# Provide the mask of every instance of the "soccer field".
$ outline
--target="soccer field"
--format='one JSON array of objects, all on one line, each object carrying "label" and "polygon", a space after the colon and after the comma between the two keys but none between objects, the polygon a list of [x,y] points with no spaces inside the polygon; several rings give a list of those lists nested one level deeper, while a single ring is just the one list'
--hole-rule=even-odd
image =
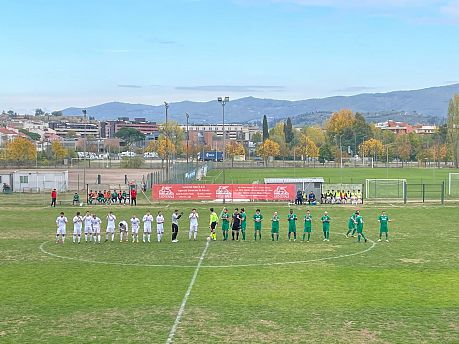
[{"label": "soccer field", "polygon": [[[265,219],[261,241],[253,241],[253,223],[250,219],[258,205],[245,203],[248,217],[248,242],[222,242],[221,232],[217,231],[218,241],[207,244],[209,204],[195,203],[173,203],[146,207],[96,206],[91,208],[103,221],[103,234],[105,230],[105,216],[110,208],[119,219],[129,219],[134,213],[141,217],[148,209],[154,214],[162,208],[166,219],[166,242],[146,244],[119,243],[118,232],[114,243],[72,245],[72,225],[67,225],[67,238],[64,245],[54,244],[55,218],[62,209],[70,221],[77,210],[84,211],[86,207],[3,207],[0,230],[0,343],[166,343],[170,335],[174,343],[457,343],[459,339],[459,273],[457,224],[459,220],[457,207],[428,206],[392,207],[386,209],[393,222],[389,225],[390,242],[377,242],[379,208],[363,206],[361,212],[365,220],[365,232],[370,241],[366,243],[357,243],[355,238],[346,239],[347,220],[354,209],[349,206],[319,206],[310,208],[314,217],[312,239],[309,243],[301,241],[302,230],[301,220],[298,226],[299,241],[290,243],[286,239],[288,204],[259,204]],[[196,242],[187,240],[188,219],[180,220],[179,243],[170,243],[170,216],[175,207],[187,213],[195,206],[200,214],[199,236]],[[271,242],[269,218],[276,209],[281,217],[281,241]],[[327,209],[332,219],[330,242],[323,242],[318,218]],[[304,217],[305,206],[293,208],[300,219]]]}]

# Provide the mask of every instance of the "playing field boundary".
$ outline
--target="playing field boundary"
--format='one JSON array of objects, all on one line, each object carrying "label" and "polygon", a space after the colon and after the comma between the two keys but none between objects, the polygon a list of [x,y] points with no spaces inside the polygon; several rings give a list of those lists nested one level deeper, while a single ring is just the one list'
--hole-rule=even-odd
[{"label": "playing field boundary", "polygon": [[[252,267],[275,266],[291,265],[298,264],[311,263],[332,260],[345,258],[364,254],[374,249],[376,245],[375,241],[368,239],[371,244],[370,246],[363,250],[351,253],[334,256],[316,258],[312,259],[280,262],[241,264],[219,265],[202,265],[201,268],[206,269],[215,269]],[[80,258],[64,256],[53,253],[45,250],[45,245],[53,241],[45,241],[38,246],[41,252],[49,256],[59,259],[72,260],[87,263],[106,265],[124,266],[145,267],[159,267],[182,268],[196,268],[196,265],[159,264],[128,263],[115,262],[97,261]]]}]

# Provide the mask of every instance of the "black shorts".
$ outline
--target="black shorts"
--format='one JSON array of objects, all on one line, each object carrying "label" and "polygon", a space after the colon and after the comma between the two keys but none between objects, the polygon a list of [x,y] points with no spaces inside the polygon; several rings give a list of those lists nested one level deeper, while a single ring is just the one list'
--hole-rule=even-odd
[{"label": "black shorts", "polygon": [[179,229],[178,225],[174,224],[172,224],[172,231],[174,232],[178,232]]},{"label": "black shorts", "polygon": [[240,229],[240,227],[234,227],[233,226],[232,231],[239,231]]},{"label": "black shorts", "polygon": [[216,226],[217,226],[217,222],[213,222],[210,224],[210,228],[213,230],[215,230]]}]

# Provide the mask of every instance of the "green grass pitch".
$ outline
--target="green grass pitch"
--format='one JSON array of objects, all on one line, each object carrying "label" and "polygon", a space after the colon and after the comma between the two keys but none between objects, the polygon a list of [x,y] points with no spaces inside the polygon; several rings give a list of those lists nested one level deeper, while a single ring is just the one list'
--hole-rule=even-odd
[{"label": "green grass pitch", "polygon": [[[248,220],[248,242],[221,242],[222,234],[218,231],[218,241],[210,243],[173,338],[174,343],[455,343],[459,340],[459,294],[458,233],[459,213],[456,207],[428,206],[390,207],[386,209],[393,221],[390,225],[390,243],[356,243],[356,239],[345,239],[347,220],[353,209],[349,206],[311,207],[314,218],[311,243],[286,241],[286,217],[289,206],[280,204],[259,204],[265,218],[262,241],[253,241],[253,223]],[[135,207],[111,206],[119,219],[127,219],[135,212],[139,217],[149,210],[163,209],[166,219],[166,241],[160,244],[105,243],[73,245],[71,241],[72,226],[68,225],[66,242],[63,246],[54,244],[55,218],[62,209],[70,219],[77,210],[87,210],[77,207],[2,206],[0,229],[0,343],[166,343],[185,294],[206,244],[209,204],[195,203],[148,205]],[[187,241],[188,220],[181,220],[179,243],[170,243],[170,215],[175,206],[187,213],[195,206],[201,216],[198,242]],[[365,205],[360,209],[365,220],[365,234],[375,242],[378,234],[377,216],[382,209]],[[281,217],[281,242],[271,242],[268,217],[277,209]],[[318,217],[326,209],[332,218],[330,242],[322,242]],[[90,209],[104,219],[109,207],[95,206]],[[250,219],[258,204],[245,204]],[[296,207],[296,212],[301,220],[305,207]],[[298,233],[301,239],[302,228],[299,223]]]}]

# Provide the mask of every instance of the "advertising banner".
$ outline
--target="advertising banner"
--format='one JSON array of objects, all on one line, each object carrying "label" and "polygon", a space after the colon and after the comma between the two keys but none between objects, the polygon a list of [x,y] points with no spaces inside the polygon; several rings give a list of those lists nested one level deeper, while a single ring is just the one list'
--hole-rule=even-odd
[{"label": "advertising banner", "polygon": [[256,200],[279,201],[285,201],[294,200],[296,192],[295,185],[279,184],[158,184],[153,186],[152,191],[152,198],[157,201],[162,200],[180,201],[191,200]]}]

